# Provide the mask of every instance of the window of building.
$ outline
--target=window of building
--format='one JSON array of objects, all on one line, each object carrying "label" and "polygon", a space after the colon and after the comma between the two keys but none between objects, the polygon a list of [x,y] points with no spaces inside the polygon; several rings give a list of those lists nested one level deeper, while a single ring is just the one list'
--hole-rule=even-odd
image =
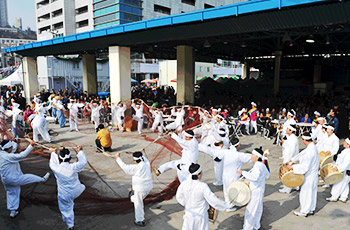
[{"label": "window of building", "polygon": [[155,4],[154,5],[154,12],[157,12],[169,15],[171,14],[171,9],[167,7],[162,6]]},{"label": "window of building", "polygon": [[196,1],[194,0],[181,0],[181,2],[189,5],[195,6]]},{"label": "window of building", "polygon": [[47,14],[40,16],[39,16],[37,20],[39,21],[37,22],[40,22],[45,21],[50,19],[50,13],[47,13]]},{"label": "window of building", "polygon": [[49,4],[51,2],[48,0],[44,0],[37,3],[37,9],[38,9]]},{"label": "window of building", "polygon": [[63,14],[63,12],[62,7],[61,9],[54,11],[53,11],[51,15],[52,15],[52,18],[59,16]]},{"label": "window of building", "polygon": [[209,4],[204,3],[206,4],[204,4],[204,9],[214,8],[214,6]]},{"label": "window of building", "polygon": [[63,22],[58,22],[60,23],[53,24],[53,30],[57,30],[63,28]]},{"label": "window of building", "polygon": [[97,25],[94,26],[95,29],[105,28],[108,27],[121,24],[122,23],[118,20],[115,21],[106,23],[105,23]]},{"label": "window of building", "polygon": [[80,64],[81,63],[77,62],[73,62],[73,69],[79,69],[80,67],[79,63]]},{"label": "window of building", "polygon": [[42,33],[43,32],[51,29],[50,26],[46,26],[46,27],[39,28],[39,33]]},{"label": "window of building", "polygon": [[81,21],[76,23],[76,27],[79,28],[83,27],[88,26],[88,19]]},{"label": "window of building", "polygon": [[115,5],[111,6],[101,9],[95,11],[94,13],[94,17],[103,16],[101,15],[109,14],[114,12],[119,11],[119,5]]},{"label": "window of building", "polygon": [[81,7],[77,9],[76,10],[76,15],[78,15],[88,12],[88,6],[87,5],[82,7]]}]

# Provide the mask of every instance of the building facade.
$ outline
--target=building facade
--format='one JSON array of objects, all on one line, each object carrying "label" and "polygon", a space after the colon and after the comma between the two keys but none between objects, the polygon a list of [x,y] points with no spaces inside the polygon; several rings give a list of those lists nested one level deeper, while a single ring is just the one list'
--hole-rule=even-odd
[{"label": "building facade", "polygon": [[53,37],[58,37],[65,36],[77,33],[93,30],[93,24],[92,17],[93,13],[92,8],[92,0],[35,0],[36,8],[36,26],[37,30],[38,40],[43,40],[47,39],[47,32],[51,33]]},{"label": "building facade", "polygon": [[8,13],[7,4],[7,0],[0,0],[0,27],[8,26],[9,25],[8,20]]},{"label": "building facade", "polygon": [[[54,38],[112,26],[174,14],[182,13],[246,1],[247,0],[148,0],[144,1],[140,0],[35,0],[37,21],[36,23],[38,41]],[[56,84],[62,86],[75,86],[79,88],[80,84],[71,84],[66,82],[62,83],[64,77],[70,78],[74,75],[74,82],[83,82],[77,78],[82,78],[82,70],[75,70],[71,64],[64,60],[52,58],[40,57],[38,60],[38,77],[41,88],[57,88]],[[151,60],[141,62],[132,58],[132,75],[136,80],[140,81],[146,78],[157,78],[159,75],[157,60]],[[98,90],[107,90],[105,86],[109,86],[109,78],[104,77],[106,73],[99,72],[98,75],[98,81],[101,86]],[[55,65],[60,66],[64,66],[65,71],[57,75],[52,73],[52,69],[55,69]],[[108,60],[103,67],[108,69]],[[80,71],[78,75],[76,76],[77,71]],[[56,81],[55,78],[62,79]]]},{"label": "building facade", "polygon": [[20,17],[16,17],[15,20],[15,26],[14,24],[15,28],[16,28],[20,30],[24,29],[23,28],[22,22],[22,18]]}]

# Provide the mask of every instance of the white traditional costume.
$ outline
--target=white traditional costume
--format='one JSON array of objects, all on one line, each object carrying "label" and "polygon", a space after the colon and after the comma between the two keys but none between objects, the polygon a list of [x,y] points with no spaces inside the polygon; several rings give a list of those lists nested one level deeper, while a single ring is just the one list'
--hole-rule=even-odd
[{"label": "white traditional costume", "polygon": [[[171,169],[173,169],[177,170],[177,175],[180,182],[184,181],[188,176],[189,174],[189,170],[188,172],[189,167],[192,163],[196,163],[198,158],[198,143],[194,136],[193,135],[191,140],[187,140],[179,138],[174,132],[171,136],[182,148],[182,154],[181,159],[177,160],[175,160],[162,164],[158,169],[159,173],[163,173]],[[185,130],[185,135],[189,135]]]},{"label": "white traditional costume", "polygon": [[82,171],[85,167],[87,163],[87,159],[83,151],[79,151],[77,155],[78,161],[74,163],[64,162],[59,163],[59,158],[64,161],[66,159],[70,158],[70,154],[64,156],[64,158],[52,151],[49,165],[51,169],[54,173],[56,178],[57,184],[58,196],[58,204],[60,212],[61,212],[63,221],[67,224],[68,228],[74,227],[74,200],[82,194],[85,189],[85,185],[81,184],[79,180],[78,173]]},{"label": "white traditional costume", "polygon": [[31,120],[31,124],[33,131],[33,140],[37,142],[39,141],[38,135],[40,134],[45,141],[50,142],[51,142],[51,138],[48,132],[47,123],[46,119],[43,117],[37,114],[33,114],[29,116],[29,120]]},{"label": "white traditional costume", "polygon": [[45,175],[44,177],[40,177],[32,174],[23,174],[19,162],[26,158],[33,149],[33,145],[30,145],[23,151],[19,153],[9,153],[3,150],[13,147],[14,143],[10,141],[6,145],[2,146],[2,150],[0,153],[0,171],[1,179],[6,191],[7,201],[7,209],[14,213],[19,207],[21,186],[32,183],[44,182],[49,178],[49,174]]},{"label": "white traditional costume", "polygon": [[117,105],[112,104],[112,119],[113,123],[117,125],[120,132],[124,130],[124,119],[125,115],[124,114],[127,108],[128,107],[124,104],[121,103],[116,106]]},{"label": "white traditional costume", "polygon": [[127,175],[132,175],[132,187],[134,194],[130,198],[134,204],[135,212],[135,222],[140,222],[144,221],[144,206],[143,201],[150,192],[153,187],[150,163],[146,157],[142,156],[140,157],[134,157],[134,160],[140,160],[139,164],[125,164],[120,157],[116,159],[118,164]]},{"label": "white traditional costume", "polygon": [[184,120],[185,110],[181,108],[178,108],[176,113],[175,114],[176,117],[174,122],[171,123],[166,126],[166,129],[169,130],[174,130],[178,131],[182,130],[184,123],[185,125]]},{"label": "white traditional costume", "polygon": [[[336,165],[336,166],[340,172],[342,172],[344,175],[343,179],[339,182],[333,185],[332,187],[330,200],[334,201],[338,199],[338,197],[341,201],[346,202],[347,199],[349,194],[349,186],[350,176],[345,172],[350,169],[350,148],[346,148],[337,156]],[[345,141],[349,144],[350,144],[350,140],[347,138]]]},{"label": "white traditional costume", "polygon": [[[183,218],[183,223],[182,230],[209,230],[209,226],[208,213],[209,205],[218,210],[223,211],[231,207],[230,204],[219,199],[212,192],[207,184],[202,182],[198,180],[193,180],[190,175],[178,188],[176,195],[176,199],[181,205],[185,207],[185,214]],[[195,174],[192,175],[198,175],[197,171]]]},{"label": "white traditional costume", "polygon": [[137,129],[140,135],[142,133],[143,123],[143,111],[144,107],[142,103],[139,107],[137,106],[133,103],[132,102],[132,106],[135,111],[135,115],[133,115],[133,119],[137,121],[138,123]]},{"label": "white traditional costume", "polygon": [[[260,229],[260,222],[263,211],[263,201],[265,189],[265,182],[269,177],[270,173],[265,164],[259,161],[257,161],[249,172],[244,170],[241,175],[246,178],[250,182],[249,186],[251,191],[251,199],[248,204],[246,208],[245,216],[244,221],[243,230],[249,230]],[[255,150],[251,153],[259,156],[264,161],[264,156]]]},{"label": "white traditional costume", "polygon": [[[315,211],[317,198],[318,171],[319,167],[319,160],[317,148],[313,142],[308,144],[307,149],[305,149],[297,155],[292,158],[292,162],[300,162],[297,164],[293,165],[293,169],[295,174],[304,174],[304,181],[301,187],[300,192],[299,198],[300,204],[300,212],[293,212],[297,215],[306,216],[311,213]],[[312,140],[311,136],[302,136],[308,140]]]}]

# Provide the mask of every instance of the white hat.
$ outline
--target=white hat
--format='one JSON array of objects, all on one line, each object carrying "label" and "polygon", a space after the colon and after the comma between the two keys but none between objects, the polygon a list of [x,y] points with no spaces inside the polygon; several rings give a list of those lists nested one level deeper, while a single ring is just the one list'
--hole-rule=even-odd
[{"label": "white hat", "polygon": [[282,112],[286,112],[286,108],[284,108],[283,107]]},{"label": "white hat", "polygon": [[318,121],[323,120],[327,120],[323,117],[318,117],[317,120]]},{"label": "white hat", "polygon": [[256,107],[257,105],[255,102],[251,102],[251,106],[252,105]]},{"label": "white hat", "polygon": [[218,118],[222,120],[224,120],[224,119],[221,115],[217,115],[216,118]]},{"label": "white hat", "polygon": [[266,111],[270,111],[269,108],[266,108]]},{"label": "white hat", "polygon": [[316,115],[320,116],[321,115],[317,110],[316,112],[315,110],[314,115]]}]

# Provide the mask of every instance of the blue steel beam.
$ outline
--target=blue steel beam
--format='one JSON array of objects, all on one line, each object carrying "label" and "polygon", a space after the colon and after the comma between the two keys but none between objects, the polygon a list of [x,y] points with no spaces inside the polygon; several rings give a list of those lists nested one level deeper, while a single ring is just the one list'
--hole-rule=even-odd
[{"label": "blue steel beam", "polygon": [[324,2],[328,0],[255,0],[253,1],[249,1],[213,8],[185,13],[173,15],[129,23],[101,29],[76,34],[33,43],[7,48],[4,49],[4,53],[14,52],[22,50],[40,48],[42,47],[71,42],[99,37],[119,34],[143,30],[181,24],[197,22],[201,21],[204,22],[208,20],[241,15],[251,13],[255,13],[268,10],[279,9],[286,7],[295,6],[319,2]]}]

